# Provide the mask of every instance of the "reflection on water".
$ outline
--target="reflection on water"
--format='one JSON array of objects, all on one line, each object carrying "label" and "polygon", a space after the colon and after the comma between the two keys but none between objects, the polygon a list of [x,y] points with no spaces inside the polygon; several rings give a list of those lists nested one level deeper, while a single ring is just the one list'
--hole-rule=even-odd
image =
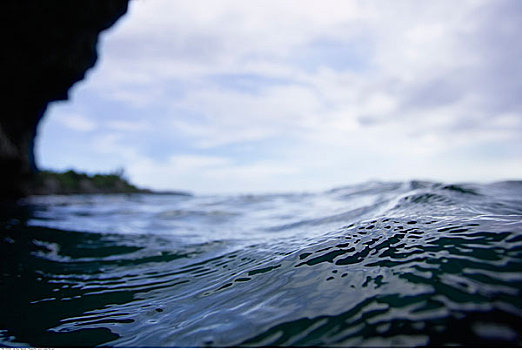
[{"label": "reflection on water", "polygon": [[10,346],[235,346],[371,346],[522,345],[522,182],[508,182],[485,185],[452,185],[423,182],[404,183],[369,183],[313,194],[234,196],[104,195],[38,197],[18,206],[3,206],[0,221],[0,293],[0,344]]}]

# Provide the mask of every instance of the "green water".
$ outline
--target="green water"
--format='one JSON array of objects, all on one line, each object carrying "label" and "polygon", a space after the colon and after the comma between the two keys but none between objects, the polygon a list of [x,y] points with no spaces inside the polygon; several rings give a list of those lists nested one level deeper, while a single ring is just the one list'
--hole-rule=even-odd
[{"label": "green water", "polygon": [[148,194],[35,197],[17,205],[2,206],[0,245],[0,344],[4,346],[70,347],[93,346],[157,347],[194,346],[522,346],[522,182],[507,182],[484,185],[413,182],[405,183],[369,183],[318,193],[239,196],[159,196]]}]

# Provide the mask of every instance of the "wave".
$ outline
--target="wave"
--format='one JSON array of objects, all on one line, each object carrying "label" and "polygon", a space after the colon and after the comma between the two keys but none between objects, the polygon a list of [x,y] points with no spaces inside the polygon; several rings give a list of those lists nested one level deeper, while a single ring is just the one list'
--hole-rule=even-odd
[{"label": "wave", "polygon": [[134,195],[51,197],[37,198],[3,213],[0,246],[2,284],[0,342],[4,346],[115,346],[120,347],[217,346],[521,346],[522,314],[522,181],[487,184],[446,184],[415,181],[407,183],[368,183],[319,193],[252,196],[195,196],[181,199],[167,196]]}]

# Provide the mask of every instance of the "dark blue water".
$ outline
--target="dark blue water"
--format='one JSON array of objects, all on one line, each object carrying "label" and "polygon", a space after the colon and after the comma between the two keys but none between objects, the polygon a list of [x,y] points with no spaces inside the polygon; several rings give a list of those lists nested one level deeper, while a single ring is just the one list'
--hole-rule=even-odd
[{"label": "dark blue water", "polygon": [[0,344],[4,346],[123,346],[127,347],[204,346],[522,346],[522,182],[504,182],[485,185],[411,182],[407,183],[369,183],[318,193],[222,196],[126,195],[92,195],[35,197],[16,206],[3,205],[0,220]]}]

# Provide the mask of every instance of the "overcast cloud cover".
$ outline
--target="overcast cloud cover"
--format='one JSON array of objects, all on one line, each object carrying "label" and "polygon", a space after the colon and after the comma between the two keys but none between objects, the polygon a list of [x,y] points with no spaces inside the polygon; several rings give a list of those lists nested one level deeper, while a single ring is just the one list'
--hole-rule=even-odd
[{"label": "overcast cloud cover", "polygon": [[370,180],[490,181],[522,178],[522,1],[350,1],[344,0],[284,1],[221,0],[217,1],[133,0],[128,15],[102,37],[98,66],[72,91],[70,102],[52,105],[40,130],[37,156],[41,167],[64,169],[71,167],[91,171],[110,171],[122,165],[133,183],[157,189],[184,189],[199,192],[248,192],[318,190]]}]

